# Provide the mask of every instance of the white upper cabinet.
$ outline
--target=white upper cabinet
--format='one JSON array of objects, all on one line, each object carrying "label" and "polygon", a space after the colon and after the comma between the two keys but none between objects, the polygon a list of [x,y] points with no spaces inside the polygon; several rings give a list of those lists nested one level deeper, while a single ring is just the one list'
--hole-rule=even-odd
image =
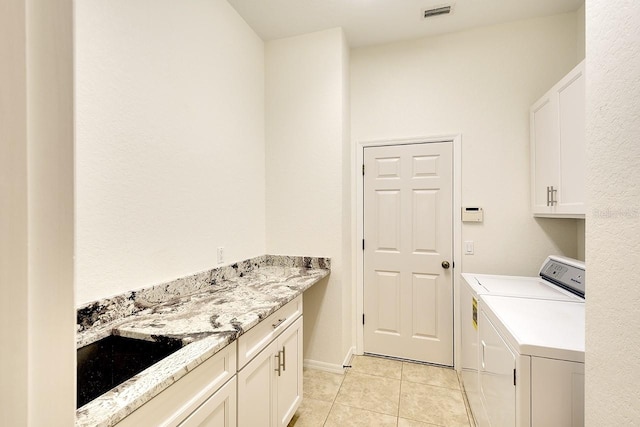
[{"label": "white upper cabinet", "polygon": [[530,108],[531,155],[531,203],[534,216],[551,217],[584,218],[585,212],[585,86],[583,61],[570,72]]}]

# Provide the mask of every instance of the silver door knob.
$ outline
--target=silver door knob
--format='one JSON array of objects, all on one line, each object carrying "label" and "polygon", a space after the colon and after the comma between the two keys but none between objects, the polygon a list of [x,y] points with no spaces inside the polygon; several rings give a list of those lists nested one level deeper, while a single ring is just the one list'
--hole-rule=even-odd
[{"label": "silver door knob", "polygon": [[441,264],[444,269],[449,269],[450,265],[451,264],[447,261],[442,261],[442,264]]}]

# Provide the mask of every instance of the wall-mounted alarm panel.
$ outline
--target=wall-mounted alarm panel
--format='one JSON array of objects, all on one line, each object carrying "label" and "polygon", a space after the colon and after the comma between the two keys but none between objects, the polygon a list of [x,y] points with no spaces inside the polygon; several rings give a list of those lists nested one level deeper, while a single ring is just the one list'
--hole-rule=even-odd
[{"label": "wall-mounted alarm panel", "polygon": [[483,209],[480,207],[462,207],[462,222],[474,222],[479,223],[483,222]]}]

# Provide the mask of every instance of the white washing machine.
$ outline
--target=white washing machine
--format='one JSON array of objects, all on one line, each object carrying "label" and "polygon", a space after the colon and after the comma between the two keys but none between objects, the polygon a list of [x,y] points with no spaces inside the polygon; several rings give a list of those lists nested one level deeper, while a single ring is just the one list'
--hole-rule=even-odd
[{"label": "white washing machine", "polygon": [[482,427],[490,425],[490,419],[482,402],[482,393],[479,374],[480,363],[479,330],[479,302],[484,296],[493,295],[499,295],[511,298],[522,298],[584,304],[585,278],[585,268],[584,263],[564,257],[550,256],[545,260],[540,269],[538,277],[505,276],[463,273],[463,278],[460,295],[462,344],[461,353],[461,373],[466,394],[477,424]]}]

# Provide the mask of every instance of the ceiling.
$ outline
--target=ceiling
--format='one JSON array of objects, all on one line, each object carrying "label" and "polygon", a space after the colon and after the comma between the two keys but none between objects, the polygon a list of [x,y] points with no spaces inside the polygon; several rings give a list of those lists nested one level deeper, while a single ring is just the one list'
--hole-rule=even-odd
[{"label": "ceiling", "polygon": [[[227,0],[264,41],[298,35],[340,26],[344,29],[350,46],[358,47],[416,38],[464,30],[469,28],[574,11],[583,4],[585,0],[452,0],[448,2],[444,0]],[[452,14],[422,19],[422,10],[449,4],[453,5]]]}]

